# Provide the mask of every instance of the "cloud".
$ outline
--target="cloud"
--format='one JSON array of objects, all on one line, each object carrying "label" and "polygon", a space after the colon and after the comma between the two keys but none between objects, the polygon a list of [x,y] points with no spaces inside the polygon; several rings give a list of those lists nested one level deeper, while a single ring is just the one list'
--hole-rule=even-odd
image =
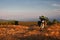
[{"label": "cloud", "polygon": [[50,11],[49,11],[46,13],[48,17],[53,18],[58,18],[56,17],[60,16],[60,9],[54,9]]},{"label": "cloud", "polygon": [[60,4],[52,4],[52,6],[60,7]]}]

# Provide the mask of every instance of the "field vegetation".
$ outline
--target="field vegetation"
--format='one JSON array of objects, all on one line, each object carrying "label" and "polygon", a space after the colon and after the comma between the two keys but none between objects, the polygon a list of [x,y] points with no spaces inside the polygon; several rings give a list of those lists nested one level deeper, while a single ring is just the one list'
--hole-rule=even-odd
[{"label": "field vegetation", "polygon": [[42,29],[38,26],[28,26],[16,25],[0,25],[0,40],[60,40],[60,24],[54,24],[52,25],[47,27],[43,29],[43,31],[40,30]]},{"label": "field vegetation", "polygon": [[40,29],[42,28],[38,26],[37,22],[26,22],[14,21],[10,21],[2,22],[1,20],[0,25],[0,40],[60,40],[60,22],[54,19],[51,23],[48,19],[47,24],[47,25],[44,29]]}]

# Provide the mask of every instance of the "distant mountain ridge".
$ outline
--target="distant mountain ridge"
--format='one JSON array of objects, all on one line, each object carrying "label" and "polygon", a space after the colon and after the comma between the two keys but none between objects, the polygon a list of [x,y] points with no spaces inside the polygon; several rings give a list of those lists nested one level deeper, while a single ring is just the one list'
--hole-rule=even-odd
[{"label": "distant mountain ridge", "polygon": [[7,21],[9,20],[1,19],[0,20],[1,21]]},{"label": "distant mountain ridge", "polygon": [[0,22],[6,22],[10,21],[14,21],[16,20],[12,20],[0,19]]},{"label": "distant mountain ridge", "polygon": [[[20,20],[21,19],[17,20],[19,19],[15,20],[12,20],[0,19],[0,23],[2,21],[39,21],[39,18],[26,18],[28,19],[24,19]],[[58,20],[59,21],[60,21],[60,17],[55,17],[53,18],[49,18],[50,22],[51,21],[54,19]]]}]

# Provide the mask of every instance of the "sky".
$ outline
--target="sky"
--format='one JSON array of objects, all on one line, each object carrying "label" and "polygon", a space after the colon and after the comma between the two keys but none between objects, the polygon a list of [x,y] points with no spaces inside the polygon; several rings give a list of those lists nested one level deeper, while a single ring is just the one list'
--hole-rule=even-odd
[{"label": "sky", "polygon": [[60,0],[0,0],[0,19],[14,20],[21,20],[19,21],[25,20],[29,20],[37,18],[38,20],[39,16],[43,15],[49,18],[60,19],[59,16],[60,18]]}]

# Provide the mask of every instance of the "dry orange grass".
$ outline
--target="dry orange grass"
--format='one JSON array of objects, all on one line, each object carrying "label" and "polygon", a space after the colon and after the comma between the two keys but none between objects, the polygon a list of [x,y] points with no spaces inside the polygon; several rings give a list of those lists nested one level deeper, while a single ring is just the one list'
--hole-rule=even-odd
[{"label": "dry orange grass", "polygon": [[[60,39],[60,24],[56,24],[46,28],[46,29],[43,29],[43,31],[40,31],[41,30],[40,27],[37,26],[29,27],[28,26],[20,26],[20,25],[0,25],[0,40],[22,40],[23,39],[23,40],[27,40],[28,37],[32,37],[32,36],[34,37],[37,36],[37,39],[36,40],[38,39],[38,36],[37,35],[39,35],[39,37],[41,37],[41,36],[49,37],[50,36],[50,37],[54,37],[55,38],[56,37],[57,39]],[[24,39],[25,37],[26,39]],[[4,38],[2,39],[2,38]],[[26,37],[27,37],[27,38]],[[41,39],[41,38],[40,38]],[[33,39],[34,40],[34,39]]]}]

